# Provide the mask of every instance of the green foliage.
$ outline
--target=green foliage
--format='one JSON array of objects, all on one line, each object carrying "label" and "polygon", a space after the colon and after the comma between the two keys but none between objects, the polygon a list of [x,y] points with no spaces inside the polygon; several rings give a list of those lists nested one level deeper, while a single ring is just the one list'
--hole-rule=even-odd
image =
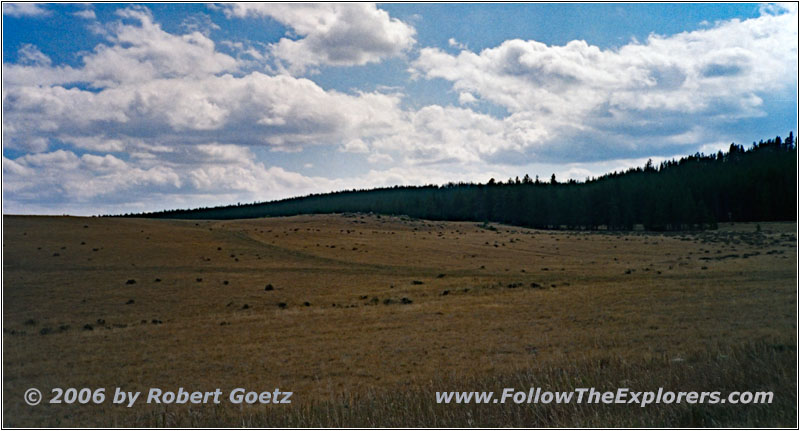
[{"label": "green foliage", "polygon": [[543,229],[631,230],[638,224],[649,230],[674,230],[715,228],[718,222],[779,221],[796,219],[796,143],[791,133],[784,141],[779,137],[758,143],[748,150],[732,143],[728,152],[705,155],[700,153],[654,166],[650,160],[644,167],[615,172],[582,182],[570,181],[560,184],[553,174],[549,182],[533,181],[526,174],[523,180],[496,181],[492,179],[485,184],[462,183],[439,186],[400,186],[367,190],[355,190],[313,195],[270,202],[188,210],[175,210],[128,216],[188,219],[231,219],[328,213],[358,212],[408,216],[434,220],[496,222]]}]

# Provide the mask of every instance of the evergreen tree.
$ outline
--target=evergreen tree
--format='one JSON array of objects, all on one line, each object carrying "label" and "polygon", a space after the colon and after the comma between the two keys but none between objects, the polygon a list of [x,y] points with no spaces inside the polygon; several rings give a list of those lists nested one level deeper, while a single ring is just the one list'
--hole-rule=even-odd
[{"label": "evergreen tree", "polygon": [[548,183],[526,176],[498,183],[492,178],[485,184],[466,183],[410,187],[400,186],[368,190],[353,190],[300,197],[265,203],[237,204],[225,207],[173,210],[147,214],[124,214],[133,217],[154,217],[188,219],[227,219],[324,213],[369,212],[442,220],[494,221],[538,228],[607,229],[631,229],[639,223],[652,230],[670,230],[714,227],[720,221],[759,221],[796,220],[797,176],[795,136],[791,132],[784,140],[779,137],[758,143],[746,151],[741,145],[731,143],[728,153],[719,152],[707,156],[699,153],[676,160],[663,161],[656,170],[651,159],[641,168],[631,168],[624,172],[614,172],[580,182],[571,179],[564,183],[558,183],[554,173]]}]

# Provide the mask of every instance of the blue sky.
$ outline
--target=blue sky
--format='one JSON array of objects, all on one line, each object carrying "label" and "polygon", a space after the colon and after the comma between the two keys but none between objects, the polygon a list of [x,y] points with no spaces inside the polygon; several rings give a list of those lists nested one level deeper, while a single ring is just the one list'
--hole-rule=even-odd
[{"label": "blue sky", "polygon": [[94,215],[258,201],[352,188],[502,179],[524,175],[582,179],[660,159],[726,148],[732,142],[744,144],[797,130],[797,5],[793,4],[187,4],[3,4],[3,212]]}]

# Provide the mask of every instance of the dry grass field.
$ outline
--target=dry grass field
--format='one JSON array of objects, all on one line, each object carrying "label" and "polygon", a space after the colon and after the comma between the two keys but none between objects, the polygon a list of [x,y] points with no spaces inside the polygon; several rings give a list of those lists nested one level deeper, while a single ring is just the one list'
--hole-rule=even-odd
[{"label": "dry grass field", "polygon": [[[714,231],[673,233],[539,231],[509,226],[415,220],[406,218],[356,214],[224,221],[186,221],[96,218],[3,216],[3,426],[573,426],[796,425],[797,246],[795,223],[727,224]],[[433,391],[501,390],[510,381],[518,387],[550,385],[553,391],[590,383],[609,390],[628,384],[642,391],[672,384],[694,390],[776,390],[775,405],[732,408],[716,406],[662,408],[502,406],[436,406]],[[149,388],[205,390],[293,390],[292,405],[240,407],[224,402],[217,407],[137,405],[129,409],[110,405],[25,405],[21,395],[32,386],[49,395],[49,388],[86,387],[145,391]]]}]

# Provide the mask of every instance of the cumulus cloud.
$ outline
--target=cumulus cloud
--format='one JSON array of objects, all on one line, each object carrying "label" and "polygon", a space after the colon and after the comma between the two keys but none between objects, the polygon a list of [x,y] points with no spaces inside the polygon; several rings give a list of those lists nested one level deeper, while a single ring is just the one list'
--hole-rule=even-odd
[{"label": "cumulus cloud", "polygon": [[160,153],[156,160],[151,158],[123,160],[112,155],[78,155],[71,151],[61,150],[15,158],[3,157],[4,192],[13,198],[4,200],[4,213],[35,211],[42,214],[68,212],[82,215],[147,211],[179,207],[213,206],[228,202],[249,202],[283,198],[314,193],[381,186],[391,186],[398,183],[419,185],[450,180],[453,176],[433,168],[391,167],[385,170],[372,170],[356,177],[333,179],[315,176],[307,176],[276,166],[269,166],[255,159],[254,155],[245,147],[226,144],[210,144],[201,146],[174,148],[169,153]]},{"label": "cumulus cloud", "polygon": [[396,159],[405,161],[412,164],[461,163],[476,162],[493,153],[514,144],[507,139],[504,121],[487,115],[476,113],[468,109],[431,105],[409,114],[408,121],[402,124],[401,132],[372,140],[372,149],[379,153],[394,154]]},{"label": "cumulus cloud", "polygon": [[471,93],[467,92],[461,92],[459,95],[459,103],[463,105],[470,104],[477,102],[477,98]]},{"label": "cumulus cloud", "polygon": [[282,75],[270,76],[255,72],[239,78],[229,75],[190,79],[155,79],[145,83],[120,85],[96,91],[56,86],[8,86],[4,93],[4,125],[8,135],[45,136],[56,138],[67,136],[96,136],[98,131],[106,129],[105,138],[117,140],[132,137],[154,139],[167,143],[202,143],[214,139],[291,150],[305,145],[336,144],[354,139],[391,133],[402,114],[398,107],[400,101],[397,96],[374,93],[351,95],[324,90],[311,81]]},{"label": "cumulus cloud", "polygon": [[18,64],[3,64],[3,85],[57,85],[85,83],[95,88],[105,88],[122,85],[148,82],[156,79],[179,78],[198,78],[238,70],[238,62],[233,58],[217,51],[212,40],[198,31],[177,35],[166,32],[155,22],[149,10],[142,7],[131,7],[118,10],[117,15],[124,20],[98,27],[109,42],[97,45],[92,51],[82,55],[83,66],[79,70],[68,66],[49,67],[49,59],[41,53],[36,54],[37,48],[31,45],[24,45],[19,54],[30,60],[42,60],[33,62],[29,61]]},{"label": "cumulus cloud", "polygon": [[123,139],[117,138],[110,138],[104,135],[98,135],[94,136],[60,136],[61,141],[74,147],[80,149],[103,152],[123,152],[127,149],[130,148]]},{"label": "cumulus cloud", "polygon": [[227,72],[237,71],[237,64],[234,58],[216,51],[214,42],[208,37],[197,30],[181,35],[174,35],[163,30],[159,24],[154,22],[152,15],[148,9],[140,7],[132,7],[116,11],[118,15],[130,23],[117,22],[109,26],[109,45],[102,44],[97,46],[93,52],[84,56],[84,70],[94,86],[102,87],[125,83],[146,82],[161,78],[173,78],[200,77]]},{"label": "cumulus cloud", "polygon": [[298,38],[282,38],[279,42],[270,45],[270,52],[277,59],[286,65],[287,69],[294,73],[301,74],[311,67],[328,65],[339,66],[353,66],[382,61],[382,59],[401,55],[414,45],[415,28],[395,18],[391,18],[387,12],[378,8],[373,4],[362,3],[288,4],[262,3],[234,3],[223,5],[226,16],[239,18],[254,17],[269,17],[292,29]]},{"label": "cumulus cloud", "polygon": [[213,22],[207,14],[200,13],[198,14],[191,15],[185,18],[181,24],[181,28],[191,33],[199,32],[209,38],[211,31],[219,30],[220,26]]},{"label": "cumulus cloud", "polygon": [[612,108],[641,110],[648,109],[661,109],[703,112],[714,98],[737,99],[744,95],[785,87],[797,72],[791,61],[797,57],[796,47],[789,42],[798,36],[790,14],[767,16],[742,22],[734,21],[721,24],[714,28],[666,37],[651,35],[645,44],[632,43],[617,50],[602,50],[583,41],[573,41],[563,46],[550,46],[534,41],[510,40],[479,53],[464,51],[457,55],[452,55],[435,48],[425,48],[413,65],[415,71],[429,78],[442,78],[453,82],[456,88],[474,92],[515,112],[532,112],[562,114],[575,111],[586,112],[606,103]]},{"label": "cumulus cloud", "polygon": [[181,148],[178,153],[158,160],[148,159],[123,160],[112,155],[101,155],[86,154],[79,156],[72,151],[62,150],[3,160],[4,190],[14,197],[10,210],[25,203],[50,202],[69,202],[73,206],[90,203],[94,209],[112,213],[133,211],[145,203],[151,209],[172,207],[174,198],[179,197],[194,206],[202,204],[218,204],[224,198],[242,201],[262,200],[265,196],[286,197],[287,191],[316,190],[320,187],[335,187],[332,182],[323,178],[311,178],[276,167],[268,167],[256,160],[247,148],[233,145],[209,144],[201,146]]},{"label": "cumulus cloud", "polygon": [[214,42],[189,22],[181,35],[164,31],[145,7],[129,7],[116,12],[120,20],[95,27],[106,41],[82,55],[82,66],[54,65],[51,59],[34,45],[22,45],[17,54],[17,62],[3,64],[3,139],[5,147],[29,153],[16,158],[3,157],[5,211],[48,211],[45,204],[83,214],[89,211],[117,212],[259,200],[334,189],[340,184],[330,179],[308,177],[257,161],[250,148],[258,145],[291,152],[312,145],[341,145],[392,133],[403,116],[399,94],[367,93],[348,94],[323,89],[308,79],[241,71],[241,61],[219,52]]},{"label": "cumulus cloud", "polygon": [[449,38],[448,41],[448,45],[451,47],[456,48],[460,50],[465,50],[468,48],[467,45],[459,42],[455,39],[453,38]]},{"label": "cumulus cloud", "polygon": [[[241,75],[237,60],[216,50],[214,42],[198,31],[177,35],[166,32],[155,22],[147,8],[125,8],[116,13],[126,21],[105,25],[108,43],[99,45],[93,51],[83,54],[83,67],[53,66],[50,59],[33,45],[24,45],[18,53],[19,63],[3,64],[3,114],[4,137],[21,142],[23,137],[59,139],[83,148],[115,150],[128,138],[158,139],[163,143],[200,143],[222,139],[232,143],[270,146],[275,149],[293,151],[305,144],[337,144],[364,137],[390,133],[402,114],[398,107],[401,96],[397,94],[363,93],[352,95],[324,90],[312,81],[284,75],[272,76],[257,72]],[[90,88],[77,87],[73,83],[81,83]],[[99,135],[106,143],[96,142]]]},{"label": "cumulus cloud", "polygon": [[3,3],[2,8],[2,12],[4,16],[19,17],[43,17],[52,14],[49,10],[36,3]]},{"label": "cumulus cloud", "polygon": [[[374,169],[357,176],[341,178],[329,178],[305,175],[259,161],[247,147],[228,144],[211,143],[202,145],[173,147],[142,146],[141,150],[155,156],[122,158],[109,154],[78,154],[72,151],[60,149],[55,151],[3,159],[4,191],[4,212],[70,213],[85,215],[159,210],[164,208],[210,206],[226,203],[261,201],[336,190],[390,186],[398,184],[419,185],[452,181],[486,180],[490,176],[500,177],[500,172],[479,166],[459,166],[456,171],[444,170],[436,166],[414,166],[399,164],[380,169]],[[393,163],[388,155],[375,154],[376,163]]]},{"label": "cumulus cloud", "polygon": [[52,62],[50,58],[39,50],[37,47],[31,44],[23,44],[18,51],[18,63],[28,65],[49,67]]},{"label": "cumulus cloud", "polygon": [[[762,116],[767,98],[796,86],[796,11],[766,7],[761,18],[717,23],[702,30],[669,36],[656,36],[609,51],[579,40],[553,47],[534,41],[511,40],[475,53],[454,39],[448,44],[461,52],[423,47],[410,72],[426,78],[450,81],[459,106],[404,107],[403,88],[377,86],[375,92],[339,92],[289,73],[253,68],[273,57],[295,74],[319,66],[366,64],[406,53],[414,44],[414,29],[372,5],[297,5],[222,5],[229,18],[270,17],[290,28],[294,33],[269,46],[249,41],[212,41],[215,25],[204,14],[184,21],[175,34],[164,30],[146,7],[123,7],[113,22],[92,24],[103,43],[81,54],[78,65],[60,65],[34,45],[24,43],[3,67],[3,148],[16,150],[3,158],[4,211],[110,213],[255,201],[353,188],[498,179],[528,173],[580,179],[618,168],[640,165],[651,155],[683,155],[682,144],[725,144],[716,132],[729,122]],[[256,151],[258,147],[287,152],[312,151],[327,146],[339,157],[359,163],[358,175],[336,178],[302,175],[269,162],[276,153]],[[552,163],[541,171],[531,170],[535,163]],[[326,170],[324,162],[313,159],[315,169]]]},{"label": "cumulus cloud", "polygon": [[[424,48],[412,65],[411,72],[430,79],[441,78],[452,82],[454,89],[464,94],[476,95],[509,111],[512,122],[529,130],[537,130],[540,139],[527,141],[533,148],[545,141],[550,147],[581,135],[597,137],[598,141],[613,142],[625,141],[646,134],[653,134],[656,144],[668,145],[670,136],[679,136],[704,126],[764,115],[763,96],[795,88],[797,73],[797,18],[795,13],[767,14],[743,21],[735,20],[719,23],[713,28],[667,36],[652,35],[643,43],[632,43],[615,50],[604,50],[583,41],[572,41],[563,46],[549,46],[536,41],[510,40],[477,53],[466,50],[454,55],[436,48]],[[470,103],[470,96],[463,96],[460,103]]]},{"label": "cumulus cloud", "polygon": [[368,153],[369,149],[368,145],[361,139],[354,139],[347,142],[340,147],[340,151],[352,153]]},{"label": "cumulus cloud", "polygon": [[797,12],[798,6],[796,2],[779,2],[777,3],[765,3],[759,4],[759,9],[762,14],[767,14],[776,15],[781,14],[786,12],[796,14]]},{"label": "cumulus cloud", "polygon": [[83,9],[85,10],[81,10],[74,13],[72,14],[74,15],[81,18],[89,20],[96,20],[96,13],[91,9]]}]

